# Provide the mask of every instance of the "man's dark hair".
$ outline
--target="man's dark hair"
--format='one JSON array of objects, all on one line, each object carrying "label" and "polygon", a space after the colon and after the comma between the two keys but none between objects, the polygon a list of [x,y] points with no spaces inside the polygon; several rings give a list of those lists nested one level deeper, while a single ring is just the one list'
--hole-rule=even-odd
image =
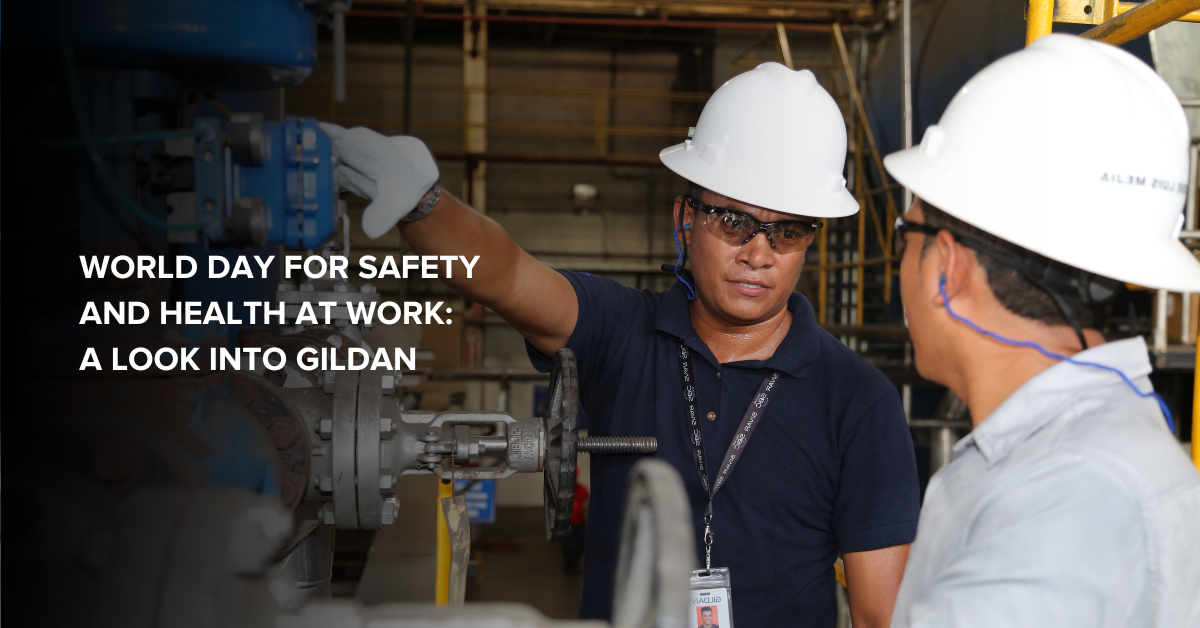
[{"label": "man's dark hair", "polygon": [[[925,224],[950,231],[958,242],[976,251],[978,260],[986,272],[989,287],[1004,307],[1017,315],[1049,325],[1066,325],[1070,324],[1047,290],[1034,284],[1024,273],[1000,259],[1020,260],[1040,268],[1048,268],[1060,275],[1080,275],[1080,270],[1052,260],[988,233],[946,213],[922,199],[921,204]],[[1055,289],[1055,293],[1070,312],[1081,329],[1101,329],[1107,322],[1110,299],[1086,299],[1077,291]],[[933,236],[925,236],[921,255],[935,242]],[[1099,279],[1107,285],[1117,285],[1113,280]]]},{"label": "man's dark hair", "polygon": [[701,608],[701,613],[707,612],[711,613],[715,613],[714,612],[712,607],[707,606]]}]

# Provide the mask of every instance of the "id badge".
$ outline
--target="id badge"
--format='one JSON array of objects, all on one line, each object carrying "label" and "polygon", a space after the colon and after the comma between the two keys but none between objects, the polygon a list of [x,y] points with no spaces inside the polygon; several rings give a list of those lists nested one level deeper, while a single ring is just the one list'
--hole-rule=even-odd
[{"label": "id badge", "polygon": [[726,568],[693,570],[690,581],[691,602],[694,610],[694,619],[696,628],[733,628],[731,600],[730,569]]}]

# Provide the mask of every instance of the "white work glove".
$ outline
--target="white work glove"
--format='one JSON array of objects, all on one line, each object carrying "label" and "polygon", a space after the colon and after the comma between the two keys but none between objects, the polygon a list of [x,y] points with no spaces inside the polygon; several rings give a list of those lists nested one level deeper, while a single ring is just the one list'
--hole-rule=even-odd
[{"label": "white work glove", "polygon": [[421,140],[410,136],[387,137],[368,128],[358,127],[348,129],[335,124],[320,122],[319,126],[332,140],[334,153],[340,160],[334,172],[336,184],[371,202],[363,212],[362,227],[367,236],[373,239],[381,237],[416,207],[421,200],[439,180],[439,172],[433,156]]}]

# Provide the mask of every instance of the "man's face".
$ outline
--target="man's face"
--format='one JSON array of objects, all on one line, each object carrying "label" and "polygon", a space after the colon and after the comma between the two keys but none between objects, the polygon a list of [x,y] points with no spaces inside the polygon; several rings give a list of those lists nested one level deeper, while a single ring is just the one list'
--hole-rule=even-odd
[{"label": "man's face", "polygon": [[[692,273],[695,279],[697,298],[711,314],[734,324],[752,324],[765,321],[783,310],[799,278],[805,257],[805,249],[787,253],[772,247],[765,233],[758,233],[746,244],[731,242],[719,234],[717,224],[721,214],[706,214],[693,209],[680,199],[685,208],[683,222],[691,224],[691,230],[685,233],[688,239]],[[699,200],[706,204],[733,209],[751,216],[762,222],[812,220],[751,205],[705,191]]]},{"label": "man's face", "polygon": [[707,627],[712,625],[713,615],[711,610],[701,610],[701,616],[704,626]]},{"label": "man's face", "polygon": [[[906,239],[906,247],[900,263],[900,292],[910,336],[913,345],[915,366],[921,375],[936,382],[936,373],[940,348],[937,342],[945,336],[934,329],[938,305],[933,295],[936,291],[939,275],[937,262],[933,258],[941,256],[935,245],[925,251],[925,239],[934,237],[914,231],[903,235]],[[913,204],[904,215],[909,222],[924,223],[924,218],[920,199],[914,198]]]}]

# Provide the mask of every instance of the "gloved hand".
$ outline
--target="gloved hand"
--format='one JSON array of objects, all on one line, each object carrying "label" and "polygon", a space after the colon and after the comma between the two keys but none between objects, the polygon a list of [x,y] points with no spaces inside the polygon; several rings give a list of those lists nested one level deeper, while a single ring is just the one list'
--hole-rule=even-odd
[{"label": "gloved hand", "polygon": [[439,179],[439,171],[431,153],[421,140],[410,136],[386,137],[368,128],[358,127],[347,129],[339,125],[321,122],[319,126],[332,140],[334,153],[340,161],[334,171],[336,184],[371,202],[363,213],[362,227],[367,236],[374,239],[383,235],[414,208]]}]

